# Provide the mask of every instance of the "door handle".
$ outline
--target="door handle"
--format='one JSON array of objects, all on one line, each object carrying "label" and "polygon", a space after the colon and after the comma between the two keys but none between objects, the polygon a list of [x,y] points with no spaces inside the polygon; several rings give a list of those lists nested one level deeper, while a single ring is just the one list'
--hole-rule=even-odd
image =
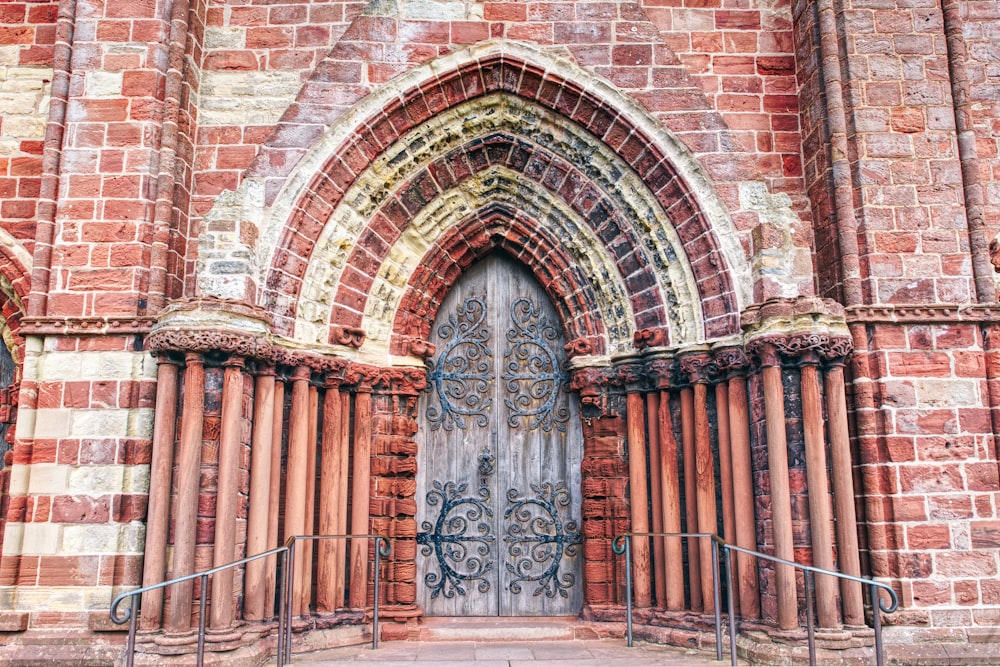
[{"label": "door handle", "polygon": [[481,475],[489,475],[493,473],[495,469],[495,456],[492,452],[491,453],[487,445],[479,455],[477,459],[478,463],[478,470]]}]

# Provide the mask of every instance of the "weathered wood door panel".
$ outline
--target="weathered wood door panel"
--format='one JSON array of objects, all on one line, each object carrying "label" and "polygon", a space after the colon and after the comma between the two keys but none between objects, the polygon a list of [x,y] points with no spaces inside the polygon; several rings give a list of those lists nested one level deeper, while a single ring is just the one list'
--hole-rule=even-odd
[{"label": "weathered wood door panel", "polygon": [[574,398],[567,390],[562,335],[557,317],[544,292],[527,270],[505,256],[495,255],[475,266],[457,283],[443,303],[430,337],[436,348],[428,391],[421,400],[417,489],[418,511],[418,601],[428,615],[577,615],[582,604],[580,513],[580,469],[582,442]]}]

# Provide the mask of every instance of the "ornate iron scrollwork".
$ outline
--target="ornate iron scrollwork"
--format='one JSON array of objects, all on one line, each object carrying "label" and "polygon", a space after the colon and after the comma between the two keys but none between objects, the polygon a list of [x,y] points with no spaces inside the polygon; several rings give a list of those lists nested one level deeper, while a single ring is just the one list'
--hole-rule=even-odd
[{"label": "ornate iron scrollwork", "polygon": [[478,472],[484,476],[492,474],[495,470],[496,457],[490,450],[488,445],[483,448],[483,449],[477,459],[478,465]]},{"label": "ornate iron scrollwork", "polygon": [[493,353],[487,345],[491,335],[490,329],[484,325],[486,313],[486,303],[477,297],[468,297],[447,322],[438,327],[437,336],[443,340],[448,340],[439,357],[436,365],[429,375],[430,385],[437,395],[441,408],[429,405],[426,414],[432,431],[442,427],[450,432],[456,425],[463,430],[467,428],[466,417],[474,418],[477,426],[484,427],[488,424],[488,410],[493,402],[489,394],[494,377],[492,373]]},{"label": "ornate iron scrollwork", "polygon": [[[506,534],[503,538],[512,561],[506,563],[506,569],[513,577],[509,584],[510,593],[519,594],[522,590],[522,582],[537,582],[537,587],[532,594],[536,596],[543,594],[551,598],[557,595],[566,598],[576,579],[572,573],[559,574],[559,569],[563,556],[576,556],[578,544],[582,543],[582,536],[575,521],[562,522],[558,509],[570,505],[570,495],[563,482],[555,484],[530,485],[536,496],[520,498],[516,488],[508,489],[507,497],[511,505],[505,512]],[[533,571],[537,565],[541,571],[536,574]]]},{"label": "ornate iron scrollwork", "polygon": [[506,332],[507,348],[505,353],[503,378],[506,382],[507,389],[514,398],[504,400],[510,412],[507,421],[510,428],[519,428],[522,418],[528,420],[529,431],[540,427],[548,433],[554,427],[560,431],[565,431],[570,411],[564,406],[557,406],[557,401],[569,378],[560,366],[557,349],[551,344],[558,340],[558,330],[536,307],[529,299],[521,297],[512,304],[510,312],[513,327]]},{"label": "ornate iron scrollwork", "polygon": [[435,555],[441,573],[428,572],[423,579],[430,590],[432,599],[442,595],[446,598],[452,598],[457,594],[464,596],[467,592],[462,582],[478,581],[477,588],[482,593],[490,592],[491,582],[487,577],[494,565],[491,556],[491,544],[496,541],[492,531],[493,510],[489,507],[490,493],[488,487],[479,487],[478,497],[462,497],[467,489],[467,484],[444,483],[433,481],[432,488],[426,495],[427,506],[441,505],[441,510],[435,522],[424,521],[421,525],[422,531],[416,536],[424,556]]}]

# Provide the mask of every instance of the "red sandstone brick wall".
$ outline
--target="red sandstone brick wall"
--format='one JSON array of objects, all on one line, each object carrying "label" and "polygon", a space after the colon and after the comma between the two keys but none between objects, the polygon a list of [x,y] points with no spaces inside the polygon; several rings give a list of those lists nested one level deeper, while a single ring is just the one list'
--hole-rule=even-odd
[{"label": "red sandstone brick wall", "polygon": [[[797,260],[799,288],[839,297],[841,283],[814,2],[644,2],[486,2],[480,16],[435,20],[361,16],[362,2],[271,2],[193,2],[177,101],[176,188],[170,220],[167,295],[193,294],[197,235],[204,229],[227,233],[227,220],[214,230],[203,220],[220,196],[251,174],[265,179],[270,202],[303,152],[348,108],[388,80],[440,55],[491,37],[527,41],[558,52],[633,97],[682,141],[711,175],[731,212],[741,210],[737,181],[762,179],[773,192],[787,195],[799,220],[792,230],[794,247],[813,250],[815,262]],[[983,334],[977,321],[931,311],[897,322],[867,323],[871,396],[859,438],[873,572],[901,579],[904,602],[928,610],[907,618],[946,626],[997,623],[997,470]],[[877,304],[969,303],[974,297],[945,39],[938,6],[884,9],[877,3],[855,0],[843,4],[841,49],[850,137],[849,147],[865,300]],[[48,315],[133,315],[146,309],[167,102],[170,35],[164,1],[102,2],[80,0],[76,19],[50,276],[35,289],[48,294]],[[1000,10],[992,0],[963,3],[977,154],[990,236],[1000,230],[1000,97],[997,93]],[[42,137],[13,133],[15,112],[3,111],[0,134],[0,228],[32,251],[42,171]],[[42,91],[51,78],[57,2],[0,4],[0,48],[8,82],[13,68],[26,68]],[[44,494],[11,499],[10,520],[67,523],[133,521],[142,515],[142,497],[128,494],[66,496]],[[79,381],[27,384],[40,409],[138,408],[152,405],[149,381]],[[146,444],[123,438],[95,442],[69,437],[35,440],[18,463],[142,464]],[[2,582],[47,585],[64,562],[41,557],[16,569],[5,558]],[[66,338],[50,343],[55,350],[92,351],[135,349],[131,338]],[[768,241],[755,212],[732,215],[748,256]],[[127,567],[69,570],[77,582],[135,581],[135,556]],[[25,265],[4,255],[0,269],[20,296],[28,295]],[[607,474],[608,488],[592,490],[595,503],[617,492],[618,469]],[[10,298],[2,311],[11,326],[21,306]],[[588,521],[584,527],[607,537],[608,526]],[[614,582],[593,582],[611,600]],[[401,406],[383,410],[406,419]]]}]

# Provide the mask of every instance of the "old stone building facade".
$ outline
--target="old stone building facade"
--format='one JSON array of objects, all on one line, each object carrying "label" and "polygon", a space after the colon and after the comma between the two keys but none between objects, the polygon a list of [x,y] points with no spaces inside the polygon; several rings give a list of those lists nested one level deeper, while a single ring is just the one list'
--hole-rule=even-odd
[{"label": "old stone building facade", "polygon": [[[620,622],[626,582],[611,540],[622,531],[715,532],[742,546],[891,583],[902,608],[888,617],[887,641],[902,660],[930,641],[988,649],[1000,633],[1000,479],[1000,315],[989,244],[1000,228],[1000,7],[994,0],[371,0],[10,0],[0,3],[0,297],[5,355],[0,361],[0,420],[5,430],[0,571],[0,660],[107,661],[119,653],[124,635],[107,617],[114,595],[260,552],[298,534],[382,534],[393,547],[379,574],[385,637],[406,637],[425,615],[569,615]],[[659,541],[636,546],[638,619],[651,637],[684,642],[702,630],[713,606],[708,548]],[[346,549],[326,542],[303,556],[294,597],[297,634],[357,625],[374,600],[369,554],[359,539]],[[208,646],[253,663],[274,648],[274,561],[221,575],[212,582]],[[803,583],[782,569],[741,559],[734,590],[755,643],[794,644],[805,615]],[[198,592],[188,585],[143,596],[141,649],[151,662],[192,651]],[[817,580],[816,603],[829,650],[870,644],[861,588]]]}]

